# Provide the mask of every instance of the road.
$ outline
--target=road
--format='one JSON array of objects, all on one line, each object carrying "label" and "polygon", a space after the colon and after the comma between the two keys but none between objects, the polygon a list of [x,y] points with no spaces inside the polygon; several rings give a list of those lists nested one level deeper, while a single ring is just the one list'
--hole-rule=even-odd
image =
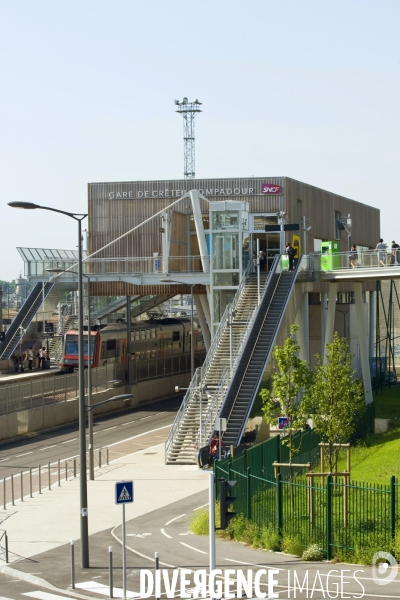
[{"label": "road", "polygon": [[[10,476],[28,468],[55,462],[59,459],[63,460],[79,455],[78,424],[40,433],[35,435],[0,444],[0,479]],[[94,424],[94,449],[105,447],[131,437],[172,424],[173,420],[182,400],[182,395],[177,394],[164,400],[129,409],[118,414],[95,417]],[[110,456],[110,461],[114,455]]]}]

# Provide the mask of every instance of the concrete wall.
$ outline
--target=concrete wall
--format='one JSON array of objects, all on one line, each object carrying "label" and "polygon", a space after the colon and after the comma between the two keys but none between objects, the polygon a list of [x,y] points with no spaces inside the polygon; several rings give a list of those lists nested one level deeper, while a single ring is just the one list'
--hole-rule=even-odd
[{"label": "concrete wall", "polygon": [[[78,398],[69,401],[22,411],[0,417],[0,441],[8,440],[73,423],[78,422],[79,417],[78,410]],[[111,402],[100,406],[93,410],[95,416],[110,413],[156,400],[163,399],[175,394],[175,386],[185,387],[189,384],[190,374],[182,374],[155,380],[146,381],[135,385],[115,388],[97,394],[93,394],[92,399],[93,404],[120,394],[133,393],[134,397],[126,402]]]}]

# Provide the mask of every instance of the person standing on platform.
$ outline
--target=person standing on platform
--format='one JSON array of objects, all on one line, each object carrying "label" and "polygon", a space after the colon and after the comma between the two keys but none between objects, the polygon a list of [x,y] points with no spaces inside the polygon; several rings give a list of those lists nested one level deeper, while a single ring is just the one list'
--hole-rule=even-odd
[{"label": "person standing on platform", "polygon": [[45,369],[46,367],[46,348],[44,347],[42,347],[42,369]]},{"label": "person standing on platform", "polygon": [[399,251],[400,246],[394,241],[392,241],[391,250],[392,248],[391,264],[394,265],[399,265],[399,259],[400,249]]},{"label": "person standing on platform", "polygon": [[351,250],[349,257],[350,260],[350,264],[352,268],[356,268],[357,266],[358,254],[355,245],[352,245]]},{"label": "person standing on platform", "polygon": [[34,356],[33,355],[33,350],[31,346],[28,350],[28,370],[31,371],[32,371],[33,365],[33,360]]},{"label": "person standing on platform", "polygon": [[378,266],[386,266],[384,253],[386,249],[386,245],[383,243],[383,239],[381,238],[378,243],[375,250],[378,254]]},{"label": "person standing on platform", "polygon": [[44,354],[42,348],[40,347],[38,351],[38,369],[40,369],[42,364],[42,362],[44,359]]},{"label": "person standing on platform", "polygon": [[294,269],[294,257],[296,252],[294,248],[292,246],[290,242],[287,242],[285,252],[287,254],[289,261],[289,271],[293,271]]},{"label": "person standing on platform", "polygon": [[260,272],[263,272],[264,270],[266,258],[266,254],[264,250],[262,249],[260,249],[259,254],[259,266]]}]

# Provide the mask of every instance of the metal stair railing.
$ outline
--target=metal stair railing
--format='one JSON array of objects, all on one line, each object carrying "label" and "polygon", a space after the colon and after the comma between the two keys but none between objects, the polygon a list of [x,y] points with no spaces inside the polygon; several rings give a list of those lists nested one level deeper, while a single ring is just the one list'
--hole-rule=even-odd
[{"label": "metal stair railing", "polygon": [[[200,387],[206,387],[208,371],[212,364],[223,336],[230,327],[229,320],[231,313],[235,311],[238,304],[242,297],[242,293],[247,283],[250,278],[254,263],[250,261],[243,276],[232,302],[226,307],[205,360],[202,366],[196,370],[193,380],[190,384],[180,408],[165,442],[165,460],[167,463],[169,451],[172,447],[175,435],[179,430],[179,425],[189,406],[197,402],[196,395]],[[201,424],[203,434],[211,435],[213,431],[212,415],[214,414],[215,404],[217,401],[218,411],[223,401],[226,389],[231,376],[230,367],[223,370],[219,380],[216,384],[219,393],[214,393],[211,398],[206,409],[206,418],[208,425],[207,431]],[[255,304],[248,313],[250,313],[243,327],[243,333],[233,353],[232,366],[232,371],[237,364],[249,335],[252,328],[252,324],[258,312],[258,308]],[[264,292],[269,285],[280,256],[276,255],[264,286]],[[202,440],[206,439],[202,434]]]},{"label": "metal stair railing", "polygon": [[0,358],[10,358],[15,350],[21,338],[20,328],[27,329],[33,320],[39,308],[43,301],[48,295],[54,285],[54,282],[47,282],[43,287],[41,283],[36,284],[34,288],[27,298],[12,322],[6,333],[6,339],[0,351]]},{"label": "metal stair railing", "polygon": [[[258,329],[256,338],[252,346],[248,361],[237,390],[235,394],[235,397],[227,418],[227,426],[229,429],[229,422],[236,405],[237,398],[244,382],[254,354],[257,350],[258,343],[262,334],[264,333],[264,327],[276,295],[279,290],[279,285],[282,280],[282,270],[276,282],[275,288],[267,309],[264,315],[262,323]],[[268,361],[276,336],[282,321],[286,306],[295,282],[301,260],[293,274],[293,277],[287,290],[285,303],[281,306],[279,314],[269,346],[267,354],[265,357],[265,362]],[[238,439],[240,439],[243,433],[248,417],[250,411],[254,401],[254,394],[249,403],[248,408],[239,433]],[[258,387],[262,374],[257,378],[257,380],[255,387]],[[228,389],[227,396],[229,393]]]}]

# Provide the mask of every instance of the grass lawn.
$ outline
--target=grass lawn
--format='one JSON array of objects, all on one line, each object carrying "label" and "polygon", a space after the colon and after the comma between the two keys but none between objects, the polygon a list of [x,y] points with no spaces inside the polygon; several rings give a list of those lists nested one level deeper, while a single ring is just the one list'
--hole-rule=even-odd
[{"label": "grass lawn", "polygon": [[[382,391],[377,394],[374,393],[375,411],[376,418],[383,418],[390,419],[390,428],[387,433],[369,436],[351,450],[351,480],[370,483],[389,484],[390,475],[394,475],[400,482],[400,386],[393,386]],[[340,471],[346,468],[345,455],[338,463],[338,470]]]}]

